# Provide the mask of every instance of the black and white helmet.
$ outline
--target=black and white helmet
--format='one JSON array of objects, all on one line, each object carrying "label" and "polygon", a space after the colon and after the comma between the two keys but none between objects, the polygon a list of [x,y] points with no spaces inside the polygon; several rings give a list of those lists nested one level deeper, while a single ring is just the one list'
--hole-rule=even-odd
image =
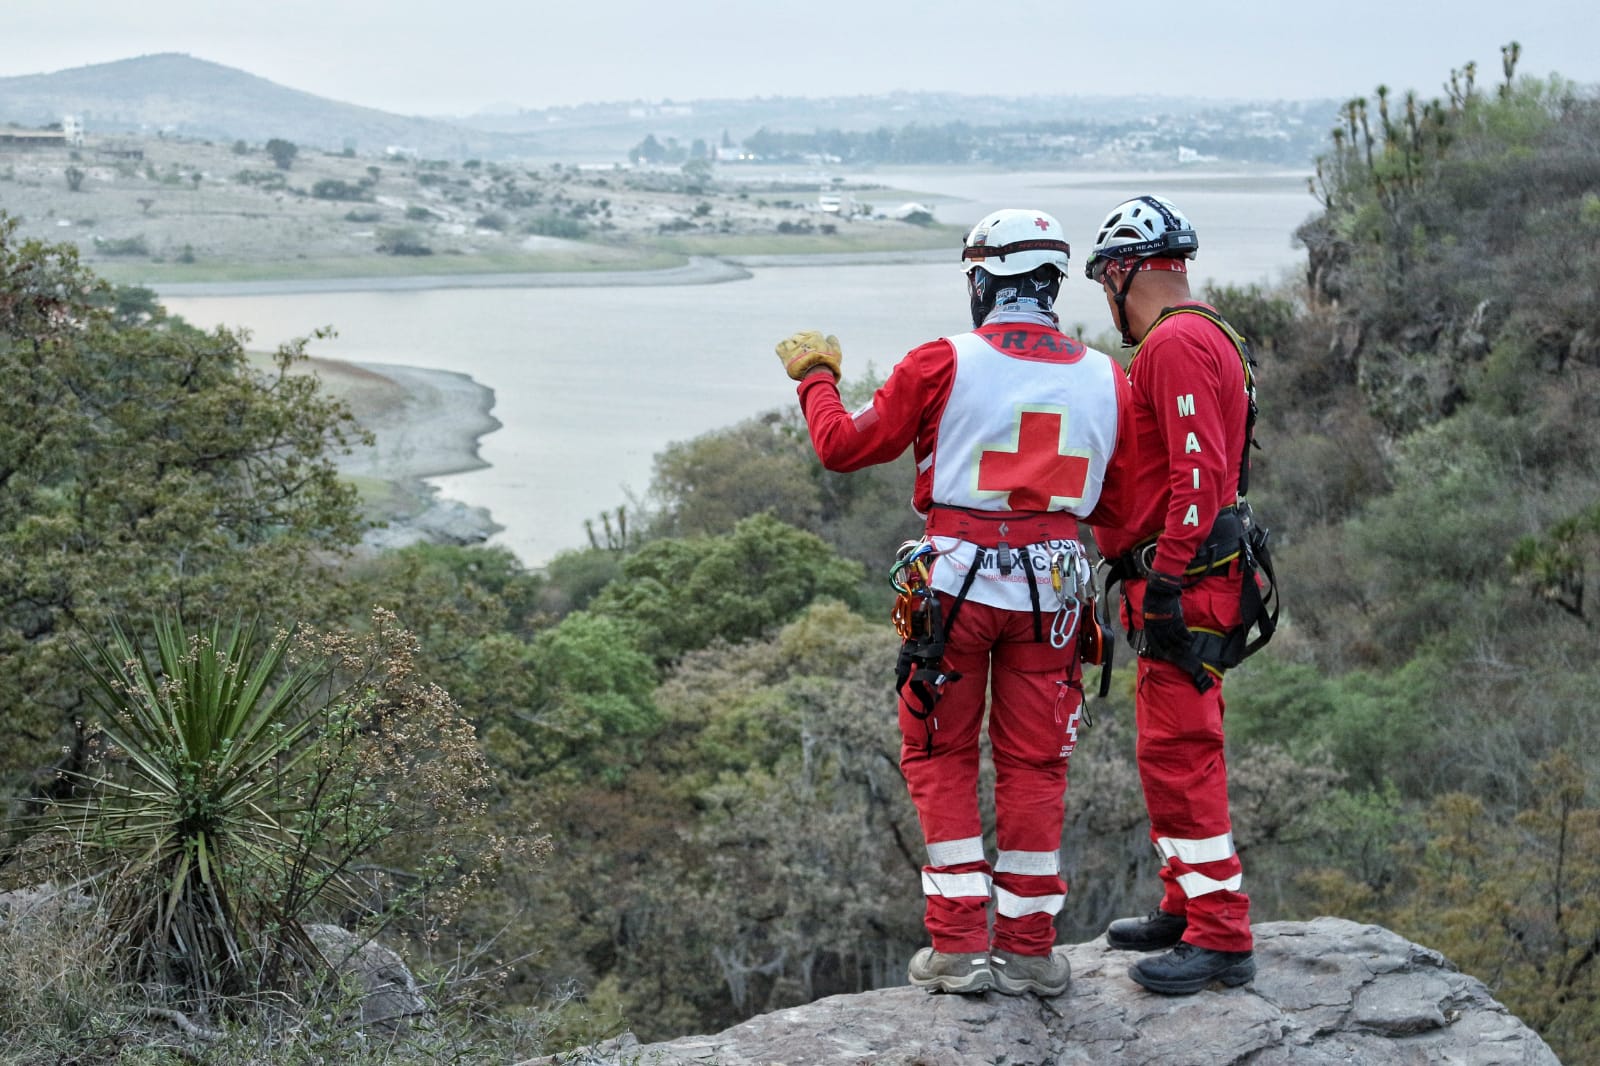
[{"label": "black and white helmet", "polygon": [[1192,225],[1171,201],[1151,194],[1124,201],[1110,212],[1101,225],[1085,265],[1085,276],[1097,283],[1108,262],[1115,259],[1160,257],[1190,259],[1196,257],[1198,240]]}]

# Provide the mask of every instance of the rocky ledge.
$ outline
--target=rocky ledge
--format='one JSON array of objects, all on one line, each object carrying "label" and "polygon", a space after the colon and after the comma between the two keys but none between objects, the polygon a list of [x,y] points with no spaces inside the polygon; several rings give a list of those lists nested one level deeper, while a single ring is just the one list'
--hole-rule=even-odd
[{"label": "rocky ledge", "polygon": [[1560,1066],[1542,1039],[1496,1001],[1479,980],[1462,974],[1443,956],[1380,927],[1325,917],[1308,923],[1266,923],[1255,927],[1258,977],[1238,990],[1216,987],[1191,997],[1168,998],[1145,992],[1125,975],[1136,955],[1109,949],[1103,939],[1057,949],[1070,957],[1074,975],[1071,990],[1057,998],[931,995],[908,986],[834,997],[751,1019],[722,1033],[643,1045],[628,1039],[544,1062],[665,1066],[959,1066],[982,1063],[1009,1066],[1332,1066],[1337,1063],[1364,1066],[1503,1066]]}]

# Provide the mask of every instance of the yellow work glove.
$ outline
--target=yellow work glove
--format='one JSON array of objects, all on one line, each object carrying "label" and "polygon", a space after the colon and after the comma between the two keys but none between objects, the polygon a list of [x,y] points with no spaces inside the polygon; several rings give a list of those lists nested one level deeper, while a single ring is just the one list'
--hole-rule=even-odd
[{"label": "yellow work glove", "polygon": [[776,344],[776,351],[789,377],[798,381],[818,367],[824,367],[831,373],[836,381],[840,378],[842,355],[837,337],[830,335],[826,337],[816,329],[796,333]]}]

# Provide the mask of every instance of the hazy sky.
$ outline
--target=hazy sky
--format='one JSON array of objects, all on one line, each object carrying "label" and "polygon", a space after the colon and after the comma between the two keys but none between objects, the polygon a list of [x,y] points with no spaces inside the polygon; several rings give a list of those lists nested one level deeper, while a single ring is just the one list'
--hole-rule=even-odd
[{"label": "hazy sky", "polygon": [[1085,3],[1080,0],[879,0],[455,0],[447,3],[404,0],[0,0],[0,75],[39,73],[155,52],[182,51],[334,99],[410,114],[461,114],[504,103],[530,108],[604,100],[847,95],[905,89],[1014,95],[1144,93],[1217,97],[1340,97],[1369,92],[1379,82],[1435,97],[1450,69],[1476,59],[1484,81],[1500,77],[1500,45],[1514,39],[1524,45],[1520,72],[1600,84],[1594,0],[1346,0],[1302,5],[1294,0],[1142,0],[1136,3]]}]

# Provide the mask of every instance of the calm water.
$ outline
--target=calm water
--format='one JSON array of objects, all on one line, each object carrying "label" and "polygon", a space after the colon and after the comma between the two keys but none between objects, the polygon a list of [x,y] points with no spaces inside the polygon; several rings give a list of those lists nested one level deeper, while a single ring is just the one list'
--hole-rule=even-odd
[{"label": "calm water", "polygon": [[[533,567],[564,549],[586,544],[583,522],[644,492],[661,448],[794,401],[793,388],[771,352],[775,341],[799,328],[820,328],[840,336],[848,378],[871,366],[883,375],[911,346],[968,327],[963,280],[952,249],[951,264],[757,267],[749,280],[707,286],[450,290],[166,299],[169,308],[194,323],[248,327],[262,348],[331,324],[339,336],[311,347],[317,356],[465,372],[497,393],[494,413],[505,426],[482,440],[481,455],[490,468],[432,480],[446,496],[489,509],[506,530],[495,538]],[[965,226],[996,206],[1035,207],[1058,215],[1072,240],[1076,270],[1104,213],[1126,196],[1153,190],[1169,196],[1189,215],[1202,239],[1192,276],[1194,283],[1275,281],[1300,267],[1304,255],[1292,247],[1291,232],[1315,207],[1295,176],[989,174],[931,170],[877,172],[872,179],[899,189],[941,197],[935,205],[939,220]],[[1064,288],[1062,322],[1088,324],[1091,335],[1109,328],[1104,303],[1097,289],[1076,273]]]}]

